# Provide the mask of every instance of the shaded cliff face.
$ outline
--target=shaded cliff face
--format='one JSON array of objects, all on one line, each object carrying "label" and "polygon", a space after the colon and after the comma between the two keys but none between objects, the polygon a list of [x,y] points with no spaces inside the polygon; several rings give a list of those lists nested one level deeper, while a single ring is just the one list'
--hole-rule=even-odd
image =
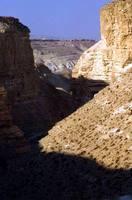
[{"label": "shaded cliff face", "polygon": [[119,1],[114,1],[110,4],[106,5],[101,11],[101,40],[95,45],[91,48],[84,52],[73,71],[73,76],[83,75],[86,77],[106,80],[111,81],[119,78],[122,73],[132,72],[132,1],[130,0],[122,1],[124,0],[117,0]]},{"label": "shaded cliff face", "polygon": [[16,155],[18,153],[23,153],[29,151],[30,147],[24,136],[23,132],[16,126],[13,123],[12,118],[10,112],[11,111],[10,108],[9,104],[7,104],[8,100],[7,99],[7,93],[4,87],[5,86],[0,86],[0,170],[4,163],[2,163],[1,158],[6,160],[12,156]]},{"label": "shaded cliff face", "polygon": [[21,100],[25,98],[30,98],[36,94],[37,92],[37,83],[33,67],[34,67],[34,63],[32,49],[30,45],[29,36],[29,29],[25,26],[20,23],[19,20],[12,17],[0,17],[0,83],[3,84],[8,92],[8,96],[10,100],[10,101],[14,102],[18,100]]}]

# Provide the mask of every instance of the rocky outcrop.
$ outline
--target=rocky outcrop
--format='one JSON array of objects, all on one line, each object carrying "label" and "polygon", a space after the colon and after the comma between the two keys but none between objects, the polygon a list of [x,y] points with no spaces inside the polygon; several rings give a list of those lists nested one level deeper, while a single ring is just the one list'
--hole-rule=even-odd
[{"label": "rocky outcrop", "polygon": [[34,63],[32,50],[29,39],[29,32],[30,32],[28,28],[19,22],[19,20],[12,17],[0,17],[0,84],[3,84],[8,92],[8,96],[10,100],[10,101],[14,102],[19,101],[24,99],[28,99],[36,95],[37,93],[38,88],[37,87],[37,83],[34,71]]},{"label": "rocky outcrop", "polygon": [[89,78],[98,79],[102,79],[108,81],[112,81],[120,77],[121,73],[132,72],[132,0],[117,0],[107,5],[101,9],[101,40],[91,48],[84,52],[84,53],[79,60],[73,71],[73,76],[78,77],[76,76],[82,75]]}]

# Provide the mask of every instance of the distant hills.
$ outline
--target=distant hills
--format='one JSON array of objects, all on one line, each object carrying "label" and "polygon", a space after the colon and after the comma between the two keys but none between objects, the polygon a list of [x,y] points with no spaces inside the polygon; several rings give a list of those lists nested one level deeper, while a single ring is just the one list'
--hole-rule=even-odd
[{"label": "distant hills", "polygon": [[96,41],[94,40],[88,40],[84,39],[80,40],[74,39],[76,40],[61,40],[53,38],[51,39],[43,37],[41,37],[37,38],[31,39],[31,42],[33,50],[35,62],[36,66],[41,64],[46,66],[54,73],[59,73],[63,74],[63,70],[65,69],[66,70],[67,69],[69,74],[69,69],[71,70],[78,60],[81,54],[88,48],[95,44]]}]

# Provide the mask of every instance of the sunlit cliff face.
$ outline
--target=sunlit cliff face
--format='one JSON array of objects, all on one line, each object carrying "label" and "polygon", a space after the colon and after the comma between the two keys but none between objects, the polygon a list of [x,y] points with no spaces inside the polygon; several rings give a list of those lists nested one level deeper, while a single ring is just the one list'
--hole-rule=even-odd
[{"label": "sunlit cliff face", "polygon": [[88,78],[101,79],[105,80],[110,82],[119,78],[121,74],[126,72],[130,73],[132,71],[131,67],[132,61],[132,1],[130,0],[118,0],[111,3],[105,6],[101,10],[100,18],[101,24],[101,39],[98,43],[88,50],[83,54],[75,67],[73,71],[73,76],[83,75]]}]

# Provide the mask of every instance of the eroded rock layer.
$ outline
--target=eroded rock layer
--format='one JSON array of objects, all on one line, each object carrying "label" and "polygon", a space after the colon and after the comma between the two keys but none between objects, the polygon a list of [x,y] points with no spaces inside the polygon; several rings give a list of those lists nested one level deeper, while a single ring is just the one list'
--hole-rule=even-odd
[{"label": "eroded rock layer", "polygon": [[126,72],[131,73],[132,71],[132,0],[118,0],[111,3],[102,8],[101,13],[101,40],[91,48],[84,52],[73,71],[73,76],[77,76],[82,75],[89,78],[108,80],[106,81],[112,81],[120,77],[121,74]]}]

